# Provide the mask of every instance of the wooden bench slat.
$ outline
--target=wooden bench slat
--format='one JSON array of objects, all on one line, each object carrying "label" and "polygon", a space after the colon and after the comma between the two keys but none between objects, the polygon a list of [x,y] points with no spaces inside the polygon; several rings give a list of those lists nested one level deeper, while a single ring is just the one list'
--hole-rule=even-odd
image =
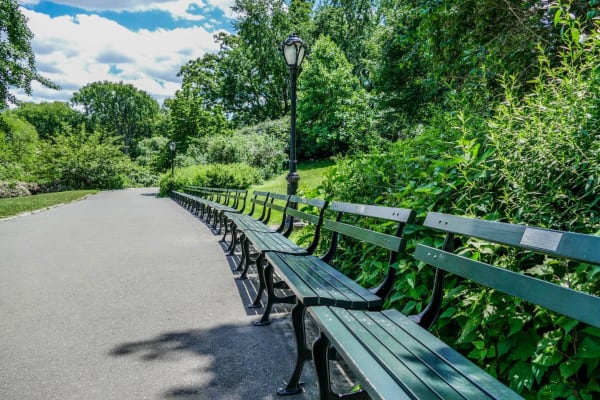
[{"label": "wooden bench slat", "polygon": [[526,275],[470,259],[421,244],[417,244],[414,255],[415,258],[428,264],[471,280],[484,285],[531,302],[548,309],[600,328],[600,298],[587,293],[580,292]]},{"label": "wooden bench slat", "polygon": [[406,244],[402,238],[395,236],[359,227],[345,223],[329,220],[325,220],[323,224],[324,228],[341,233],[346,236],[376,245],[392,251],[399,252],[403,250]]},{"label": "wooden bench slat", "polygon": [[[405,400],[415,400],[414,396],[408,393],[399,390],[397,382],[377,360],[373,358],[371,354],[351,332],[347,331],[344,324],[332,313],[328,307],[313,307],[308,309],[312,317],[318,324],[323,326],[321,332],[326,334],[334,344],[337,350],[342,356],[347,364],[354,370],[361,370],[370,371],[372,376],[367,379],[360,380],[363,389],[367,389],[371,399],[376,400],[392,399]],[[353,349],[352,354],[346,351],[347,348]]]},{"label": "wooden bench slat", "polygon": [[330,210],[338,212],[347,213],[369,217],[384,219],[397,222],[406,223],[412,223],[414,219],[414,212],[409,209],[382,206],[378,205],[371,205],[348,203],[336,201],[331,203]]},{"label": "wooden bench slat", "polygon": [[[424,399],[522,399],[517,394],[499,382],[433,335],[425,331],[414,322],[397,311],[371,312],[348,310],[332,307],[316,307],[310,309],[310,313],[346,361],[360,359],[362,364],[358,364],[359,379],[364,386],[369,386],[369,393],[373,398],[391,399],[396,398],[394,391],[401,388],[415,398]],[[394,379],[394,384],[388,382],[384,385],[373,384],[373,380],[382,373]],[[371,362],[376,361],[376,366],[365,367],[365,358]]]},{"label": "wooden bench slat", "polygon": [[559,231],[522,225],[491,221],[432,212],[427,215],[423,225],[432,228],[461,235],[470,236],[506,245],[532,249],[537,252],[564,257],[574,260],[600,264],[600,236],[596,236],[570,232]]},{"label": "wooden bench slat", "polygon": [[246,238],[250,240],[256,249],[260,252],[278,252],[298,254],[308,254],[307,250],[291,241],[283,236],[276,233],[271,233],[251,230],[245,232]]},{"label": "wooden bench slat", "polygon": [[378,309],[384,304],[382,299],[333,268],[315,256],[306,256],[300,257],[287,254],[271,253],[266,257],[280,275],[304,305],[333,305],[344,307]]}]

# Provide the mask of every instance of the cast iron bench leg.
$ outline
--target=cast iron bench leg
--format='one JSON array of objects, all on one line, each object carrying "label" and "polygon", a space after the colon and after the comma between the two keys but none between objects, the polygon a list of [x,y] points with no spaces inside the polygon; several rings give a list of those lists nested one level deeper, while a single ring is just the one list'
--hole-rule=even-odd
[{"label": "cast iron bench leg", "polygon": [[306,347],[305,340],[305,322],[304,318],[305,314],[305,306],[301,303],[297,301],[291,312],[291,316],[295,335],[296,336],[297,354],[296,364],[292,375],[285,388],[279,388],[276,393],[280,396],[296,395],[302,392],[300,380],[305,362],[312,359],[312,355],[310,349]]},{"label": "cast iron bench leg", "polygon": [[234,255],[235,253],[235,248],[238,242],[237,233],[237,228],[234,222],[232,220],[230,230],[231,228],[231,240],[229,246],[227,250],[228,251],[228,255]]},{"label": "cast iron bench leg", "polygon": [[242,272],[238,278],[240,280],[247,279],[247,274],[251,260],[250,257],[249,241],[248,241],[243,234],[240,240],[242,251],[242,256],[240,260],[236,269],[237,270]]},{"label": "cast iron bench leg", "polygon": [[[278,288],[285,288],[286,284],[280,285],[273,282],[273,266],[267,262],[263,267],[259,267],[257,262],[257,269],[259,269],[259,276],[261,279],[260,286],[264,289],[266,288],[268,296],[267,297],[267,303],[263,314],[260,320],[253,323],[256,326],[268,325],[271,323],[269,319],[273,304],[279,303],[292,304],[296,302],[296,295],[291,295],[283,297],[276,296],[274,289],[277,285]],[[260,298],[262,297],[262,293],[259,288],[259,295],[254,302],[260,302]],[[260,256],[264,259],[263,255]],[[282,281],[277,283],[283,283]]]},{"label": "cast iron bench leg", "polygon": [[343,394],[334,393],[331,386],[330,376],[329,361],[331,357],[332,348],[328,339],[323,333],[320,333],[319,337],[313,341],[312,349],[312,353],[314,357],[314,363],[318,381],[320,399],[335,400],[341,399],[358,400],[369,400],[370,398],[366,391],[362,390],[353,393]]},{"label": "cast iron bench leg", "polygon": [[222,239],[221,237],[221,242],[225,242],[226,241],[226,237],[229,232],[229,228],[232,223],[231,222],[227,223],[223,216],[222,224],[224,224],[224,233]]},{"label": "cast iron bench leg", "polygon": [[[257,294],[253,302],[247,307],[252,308],[258,308],[262,307],[261,299],[265,289],[265,285],[264,274],[265,269],[264,264],[265,260],[263,252],[261,253],[256,260],[257,271],[259,278],[259,287],[257,291]],[[269,310],[272,304],[268,300],[267,306]]]}]

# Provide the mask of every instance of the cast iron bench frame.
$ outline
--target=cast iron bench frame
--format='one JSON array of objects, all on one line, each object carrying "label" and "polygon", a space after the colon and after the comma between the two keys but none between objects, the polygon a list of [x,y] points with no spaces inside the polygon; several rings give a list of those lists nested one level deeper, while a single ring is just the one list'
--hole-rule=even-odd
[{"label": "cast iron bench frame", "polygon": [[[445,232],[446,239],[441,249],[418,243],[413,257],[428,266],[436,268],[435,281],[430,302],[424,311],[416,316],[405,316],[396,310],[374,311],[352,311],[334,307],[310,307],[309,312],[320,331],[319,337],[313,344],[313,356],[318,378],[321,399],[347,398],[358,399],[437,399],[459,394],[472,398],[517,399],[521,397],[427,331],[439,315],[443,296],[444,275],[450,273],[511,296],[516,297],[595,327],[600,327],[600,297],[568,288],[530,276],[498,267],[453,253],[453,242],[456,236],[481,240],[494,244],[504,245],[558,258],[600,265],[600,237],[436,213],[428,213],[424,226]],[[332,391],[329,374],[329,363],[331,353],[339,354],[354,373],[362,387],[361,391],[343,396]]]},{"label": "cast iron bench frame", "polygon": [[[402,235],[406,225],[413,222],[415,215],[412,210],[400,208],[339,202],[331,202],[329,210],[335,213],[335,219],[324,219],[322,229],[330,231],[331,237],[328,250],[322,257],[312,255],[302,256],[271,252],[266,254],[267,262],[263,272],[267,288],[268,302],[263,318],[267,317],[270,310],[270,304],[277,303],[294,304],[291,315],[296,341],[296,364],[286,387],[278,389],[277,394],[284,396],[301,393],[300,379],[305,362],[312,359],[311,351],[305,345],[306,335],[304,318],[306,307],[320,305],[331,305],[353,309],[364,309],[377,310],[381,309],[394,284],[398,257],[405,250],[406,242]],[[381,283],[376,287],[369,289],[365,288],[333,267],[336,252],[344,237],[379,247],[389,252],[388,265]],[[390,221],[393,225],[394,234],[384,233],[361,227],[360,222],[366,220]],[[273,276],[275,272],[284,285],[294,293],[290,296],[280,297],[275,294],[275,289],[282,287],[275,286]]]},{"label": "cast iron bench frame", "polygon": [[248,213],[231,213],[227,211],[223,214],[229,223],[225,224],[225,229],[221,241],[225,243],[228,232],[231,234],[231,240],[227,250],[229,255],[234,255],[236,246],[239,242],[238,234],[241,234],[241,230],[236,227],[239,225],[244,226],[252,224],[256,224],[259,228],[261,225],[265,226],[269,223],[270,217],[270,208],[265,207],[265,205],[269,199],[270,192],[260,191],[254,191],[252,196],[249,201],[250,205],[250,209]]}]

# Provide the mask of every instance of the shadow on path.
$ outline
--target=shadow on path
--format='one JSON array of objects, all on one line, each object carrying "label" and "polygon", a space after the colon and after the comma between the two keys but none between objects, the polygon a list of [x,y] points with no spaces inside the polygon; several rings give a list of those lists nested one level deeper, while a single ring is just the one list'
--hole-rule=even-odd
[{"label": "shadow on path", "polygon": [[180,361],[184,359],[193,359],[193,378],[197,383],[170,388],[161,397],[168,399],[244,399],[253,400],[277,398],[274,392],[283,375],[292,368],[289,345],[280,335],[279,328],[257,331],[257,327],[249,326],[226,325],[207,330],[199,329],[170,332],[145,340],[120,344],[111,350],[110,355],[114,357],[134,357],[145,362],[166,362]]}]

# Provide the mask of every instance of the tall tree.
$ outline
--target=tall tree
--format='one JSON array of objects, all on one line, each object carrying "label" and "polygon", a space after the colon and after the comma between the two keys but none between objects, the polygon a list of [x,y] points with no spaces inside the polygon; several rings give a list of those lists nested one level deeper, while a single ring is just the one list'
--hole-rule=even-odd
[{"label": "tall tree", "polygon": [[302,158],[323,158],[350,150],[368,146],[369,122],[370,114],[367,105],[367,93],[361,86],[358,78],[352,73],[352,65],[348,61],[339,47],[328,36],[322,36],[314,45],[310,62],[306,65],[299,81],[298,120]]},{"label": "tall tree", "polygon": [[68,103],[56,101],[57,102],[35,103],[23,103],[17,108],[14,111],[18,116],[33,125],[36,129],[40,138],[45,140],[53,138],[59,134],[68,132],[78,128],[83,122],[83,115],[79,112],[71,108]]},{"label": "tall tree", "polygon": [[27,25],[27,20],[20,11],[16,0],[0,0],[0,109],[6,108],[10,104],[16,104],[17,100],[14,94],[10,92],[10,88],[19,88],[24,90],[26,94],[31,95],[32,90],[31,86],[32,82],[36,81],[49,88],[58,89],[58,86],[42,76],[36,71],[35,58],[30,43],[34,36]]},{"label": "tall tree", "polygon": [[382,16],[378,0],[323,0],[316,9],[312,27],[313,31],[313,41],[324,35],[329,36],[343,52],[348,60],[353,66],[353,73],[359,77],[364,87],[370,88],[372,84],[369,69],[378,47],[372,39],[382,24]]},{"label": "tall tree", "polygon": [[165,108],[168,114],[168,120],[170,127],[170,138],[177,143],[179,153],[184,152],[190,144],[196,142],[202,137],[225,133],[228,131],[228,123],[220,105],[207,104],[201,94],[199,87],[191,85],[184,85],[181,90],[177,91],[174,98],[165,99]]},{"label": "tall tree", "polygon": [[71,101],[74,105],[83,107],[88,131],[100,130],[106,133],[123,138],[125,152],[135,154],[135,148],[136,140],[152,136],[155,127],[160,114],[158,102],[145,92],[136,88],[130,84],[108,82],[108,81],[91,83],[83,87],[73,95]]}]

